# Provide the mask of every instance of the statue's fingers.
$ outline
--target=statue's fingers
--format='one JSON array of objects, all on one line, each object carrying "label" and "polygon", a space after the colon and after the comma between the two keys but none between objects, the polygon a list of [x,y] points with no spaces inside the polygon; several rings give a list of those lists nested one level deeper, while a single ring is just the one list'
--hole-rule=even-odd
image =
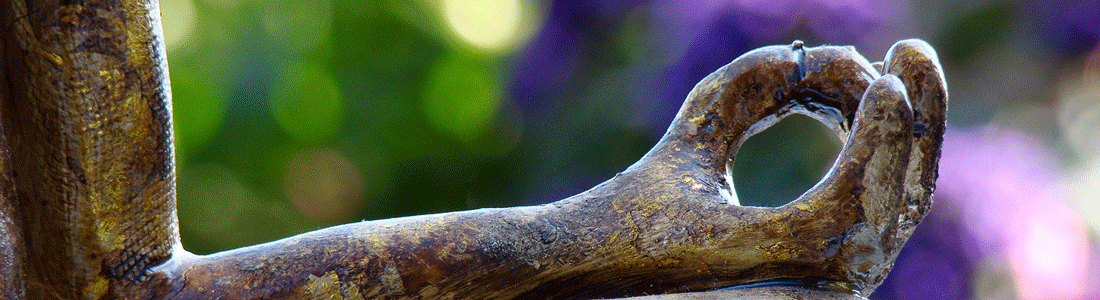
[{"label": "statue's fingers", "polygon": [[854,119],[852,132],[836,162],[822,180],[798,199],[782,208],[812,219],[828,219],[833,224],[824,229],[832,234],[830,240],[840,241],[836,254],[843,258],[833,262],[849,270],[849,278],[838,278],[839,281],[855,284],[857,289],[868,291],[880,284],[889,270],[889,266],[877,263],[885,256],[896,255],[894,232],[896,231],[898,217],[906,207],[903,201],[903,184],[912,142],[910,135],[913,117],[902,82],[894,75],[884,75],[874,81],[866,91]]},{"label": "statue's fingers", "polygon": [[[875,80],[865,93],[854,120],[852,133],[831,169],[820,182],[791,204],[797,204],[803,201],[816,206],[831,205],[837,202],[868,200],[879,201],[872,206],[893,205],[893,193],[900,193],[911,145],[910,133],[912,124],[912,112],[906,97],[904,84],[895,76],[885,75]],[[877,211],[866,211],[868,215]]]},{"label": "statue's fingers", "polygon": [[883,73],[896,75],[904,84],[913,108],[914,120],[912,131],[913,147],[906,173],[905,186],[905,198],[910,209],[901,221],[904,230],[911,232],[931,208],[931,199],[938,173],[938,164],[945,126],[945,120],[948,97],[947,86],[935,50],[927,43],[918,39],[898,41],[892,46],[883,62]]}]

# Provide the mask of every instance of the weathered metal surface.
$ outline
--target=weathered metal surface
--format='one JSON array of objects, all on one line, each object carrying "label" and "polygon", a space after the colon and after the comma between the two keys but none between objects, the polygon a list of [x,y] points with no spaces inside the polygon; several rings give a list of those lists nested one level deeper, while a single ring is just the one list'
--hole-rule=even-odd
[{"label": "weathered metal surface", "polygon": [[[857,299],[872,292],[887,275],[902,245],[931,206],[946,108],[946,86],[934,51],[923,41],[911,40],[896,43],[881,66],[873,65],[850,47],[768,46],[749,52],[702,80],[690,94],[667,133],[649,153],[625,171],[584,193],[548,205],[478,210],[356,223],[333,227],[264,244],[205,256],[195,256],[179,248],[175,217],[170,107],[167,75],[155,1],[93,1],[41,2],[3,1],[5,60],[0,114],[12,165],[1,177],[15,180],[3,187],[14,191],[14,218],[1,224],[23,236],[1,241],[13,245],[10,257],[27,259],[0,267],[0,275],[25,288],[29,298],[224,299],[272,298],[575,299],[685,293],[668,299],[722,295],[749,299],[823,296]],[[737,206],[726,172],[742,141],[790,113],[806,113],[832,127],[847,142],[834,165],[822,181],[791,203],[775,208]],[[714,291],[726,287],[760,283],[782,285]]]},{"label": "weathered metal surface", "polygon": [[18,223],[19,219],[15,216],[17,206],[13,181],[10,160],[7,152],[8,144],[2,132],[3,125],[0,123],[0,298],[7,299],[22,299],[26,297],[26,276],[24,271],[25,259],[22,236],[21,227]]},{"label": "weathered metal surface", "polygon": [[726,289],[711,291],[644,296],[625,298],[620,298],[626,300],[726,300],[730,299],[745,300],[799,299],[830,300],[866,300],[866,298],[849,292],[825,290],[794,286],[766,286],[762,287],[758,287]]}]

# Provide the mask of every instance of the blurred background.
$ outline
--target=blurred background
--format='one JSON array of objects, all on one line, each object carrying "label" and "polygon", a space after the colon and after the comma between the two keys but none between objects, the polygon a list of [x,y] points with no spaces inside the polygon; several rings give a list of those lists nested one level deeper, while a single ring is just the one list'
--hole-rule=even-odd
[{"label": "blurred background", "polygon": [[[802,39],[809,45],[853,45],[870,60],[881,60],[891,43],[906,38],[923,38],[937,48],[949,83],[950,109],[935,206],[900,255],[893,273],[872,299],[1100,299],[1100,141],[1100,2],[1093,0],[1047,1],[970,1],[935,4],[926,1],[816,0],[648,1],[388,0],[160,0],[171,72],[176,137],[180,231],[186,248],[200,255],[254,244],[347,222],[470,209],[547,203],[581,192],[629,166],[658,141],[695,82],[750,49]],[[814,184],[834,160],[841,144],[821,123],[794,115],[749,140],[738,155],[734,171],[737,192],[747,205],[778,206],[790,201]]]}]

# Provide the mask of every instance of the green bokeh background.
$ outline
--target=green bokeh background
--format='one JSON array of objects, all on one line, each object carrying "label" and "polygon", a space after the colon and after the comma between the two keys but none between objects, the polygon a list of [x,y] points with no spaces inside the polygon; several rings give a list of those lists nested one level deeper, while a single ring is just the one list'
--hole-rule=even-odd
[{"label": "green bokeh background", "polygon": [[[516,100],[515,80],[531,70],[516,67],[525,49],[559,46],[530,44],[554,8],[549,2],[523,2],[524,18],[512,45],[488,50],[466,42],[447,25],[439,7],[446,1],[332,0],[281,1],[269,0],[161,0],[172,84],[177,156],[180,232],[186,250],[204,254],[265,242],[342,223],[459,210],[544,203],[575,194],[611,177],[638,159],[655,143],[663,126],[647,113],[669,115],[679,104],[661,106],[638,100],[668,84],[659,76],[682,66],[662,53],[688,50],[658,50],[658,41],[668,37],[652,24],[675,13],[649,3],[626,5],[628,11],[593,15],[590,24],[567,80],[544,75],[555,89],[535,91],[536,104]],[[952,125],[1007,124],[1043,138],[1063,154],[1067,165],[1083,158],[1068,149],[1051,108],[1062,66],[1083,60],[1080,55],[1036,55],[1047,50],[1030,41],[1042,33],[1017,22],[1023,3],[999,1],[952,5],[903,2],[908,4],[892,26],[905,29],[895,34],[857,33],[852,41],[830,37],[808,21],[739,42],[744,50],[803,38],[808,45],[860,43],[873,46],[859,50],[871,59],[882,57],[892,41],[914,37],[930,40],[939,50],[952,84]],[[841,144],[825,127],[806,117],[790,117],[748,141],[739,153],[734,176],[742,203],[765,206],[782,205],[812,186],[831,164]],[[1019,81],[1013,72],[1022,68],[1037,74]],[[692,73],[687,80],[695,82],[713,68]],[[1025,67],[1007,68],[1005,61],[1024,62]],[[609,1],[604,9],[632,1]],[[687,93],[673,88],[679,94],[667,96],[681,100]]]}]

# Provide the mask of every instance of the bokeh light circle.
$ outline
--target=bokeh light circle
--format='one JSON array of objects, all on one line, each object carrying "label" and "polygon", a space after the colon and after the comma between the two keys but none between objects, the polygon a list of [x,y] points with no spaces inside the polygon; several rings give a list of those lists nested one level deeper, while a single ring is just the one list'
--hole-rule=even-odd
[{"label": "bokeh light circle", "polygon": [[1077,157],[1077,163],[1072,166],[1069,175],[1063,178],[1062,187],[1074,206],[1094,229],[1100,229],[1100,202],[1096,201],[1096,194],[1100,189],[1100,145],[1097,141],[1097,130],[1100,126],[1100,46],[1097,46],[1086,59],[1083,69],[1073,71],[1063,75],[1058,90],[1056,112],[1058,124],[1064,141]]},{"label": "bokeh light circle", "polygon": [[1070,199],[1073,206],[1081,215],[1093,230],[1100,230],[1100,201],[1097,201],[1097,191],[1100,191],[1100,154],[1096,154],[1098,156],[1090,158],[1085,161],[1078,164],[1070,175],[1063,179],[1062,188]]},{"label": "bokeh light circle", "polygon": [[236,228],[242,218],[248,217],[249,211],[249,206],[256,204],[257,200],[247,187],[241,182],[236,173],[224,166],[215,164],[206,164],[182,169],[179,178],[180,185],[178,189],[177,206],[179,219],[186,221],[180,223],[184,230],[196,232],[209,239],[214,239],[214,242],[227,243],[239,238],[239,232]]},{"label": "bokeh light circle", "polygon": [[348,158],[335,150],[327,149],[312,149],[299,153],[292,157],[286,167],[284,175],[284,191],[286,195],[298,211],[314,219],[333,222],[343,221],[355,215],[363,192],[363,184],[359,171]]},{"label": "bokeh light circle", "polygon": [[1017,235],[1009,237],[1009,259],[1015,275],[1016,284],[1019,295],[1022,299],[1078,299],[1084,295],[1086,286],[1087,264],[1080,263],[1089,259],[1087,236],[1084,227],[1076,213],[1061,204],[1046,202],[1031,203],[1033,209],[1026,211],[1025,215],[1014,217],[1019,218],[1016,225]]},{"label": "bokeh light circle", "polygon": [[161,20],[166,46],[170,51],[184,44],[190,39],[196,22],[195,13],[195,6],[193,0],[161,0],[159,2],[161,13]]},{"label": "bokeh light circle", "polygon": [[454,37],[463,43],[483,51],[495,53],[504,52],[520,46],[528,39],[535,29],[539,13],[539,8],[530,1],[520,0],[493,0],[479,1],[457,0],[439,0],[438,5],[439,14],[443,23]]},{"label": "bokeh light circle", "polygon": [[487,62],[476,56],[452,52],[440,57],[430,71],[423,94],[423,110],[430,123],[439,131],[460,140],[469,141],[483,134],[492,123],[498,110],[502,94],[499,81],[494,75],[494,71]]},{"label": "bokeh light circle", "polygon": [[215,90],[217,85],[210,82],[209,78],[203,79],[195,74],[193,70],[185,69],[185,71],[171,73],[171,86],[174,123],[173,127],[176,135],[175,142],[178,157],[185,160],[191,151],[202,149],[214,136],[220,128],[224,117],[225,103],[226,98]]},{"label": "bokeh light circle", "polygon": [[310,143],[319,143],[330,139],[340,127],[343,119],[343,106],[341,90],[333,76],[326,70],[318,66],[310,64],[304,64],[286,68],[274,84],[270,100],[270,107],[278,124],[287,134],[300,141]]},{"label": "bokeh light circle", "polygon": [[518,0],[496,0],[478,1],[456,0],[443,0],[443,11],[446,22],[455,33],[464,40],[477,47],[491,49],[501,48],[514,39],[520,22],[520,6]]},{"label": "bokeh light circle", "polygon": [[274,1],[266,1],[262,19],[264,28],[271,36],[277,44],[292,52],[302,52],[313,49],[329,40],[331,33],[333,10],[331,2],[324,0],[312,0],[290,1],[272,0]]}]

